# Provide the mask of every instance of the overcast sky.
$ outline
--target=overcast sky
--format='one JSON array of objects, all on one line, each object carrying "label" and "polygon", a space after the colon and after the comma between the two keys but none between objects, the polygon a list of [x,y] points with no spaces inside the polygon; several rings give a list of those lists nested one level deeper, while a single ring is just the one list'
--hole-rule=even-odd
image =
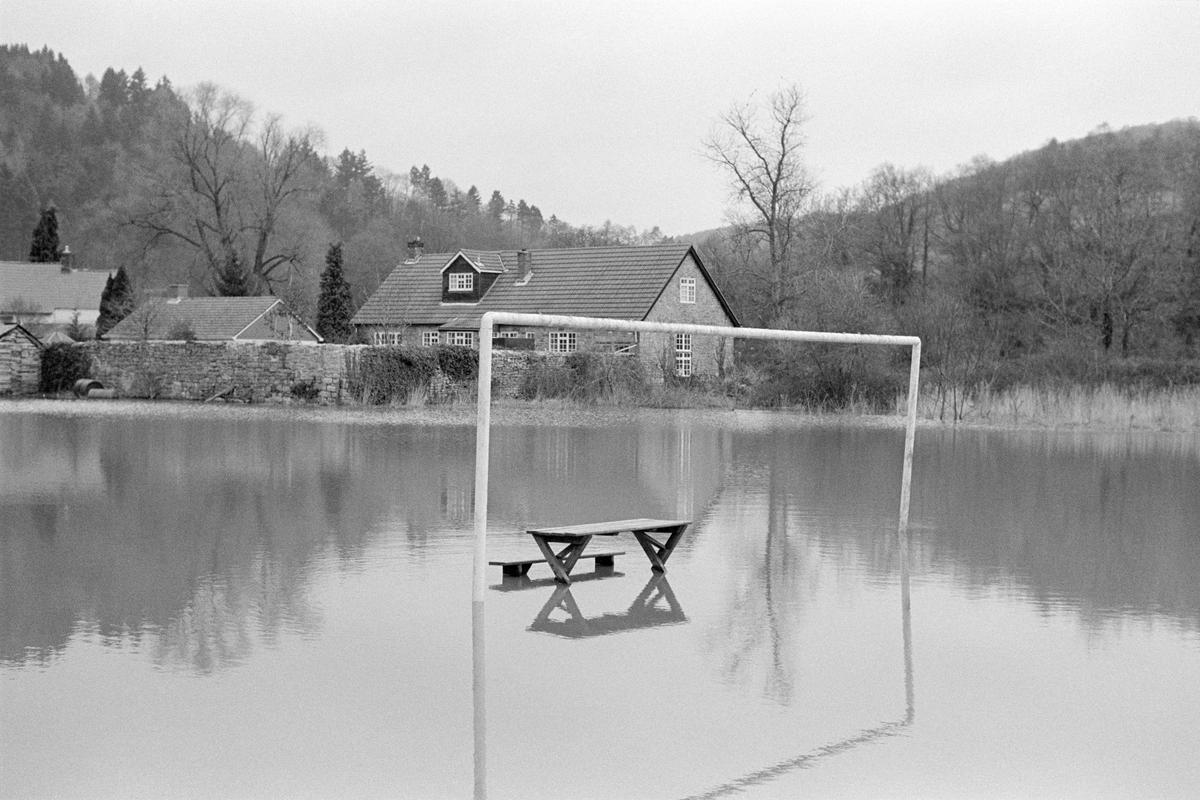
[{"label": "overcast sky", "polygon": [[981,153],[1001,159],[1048,141],[1083,136],[1104,122],[1114,128],[1200,115],[1200,2],[921,2],[559,2],[416,2],[345,0],[89,2],[57,0],[0,0],[0,41],[62,51],[81,77],[107,68],[144,69],[152,82],[166,74],[177,88],[212,80],[295,125],[312,124],[324,131],[328,153],[364,150],[374,165],[399,173],[426,162],[441,178],[529,202],[574,224],[617,223],[681,234],[722,225],[730,199],[724,178],[699,152],[718,114],[733,103],[795,81],[808,97],[807,162],[827,191],[860,183],[879,163],[926,167],[941,175]]}]

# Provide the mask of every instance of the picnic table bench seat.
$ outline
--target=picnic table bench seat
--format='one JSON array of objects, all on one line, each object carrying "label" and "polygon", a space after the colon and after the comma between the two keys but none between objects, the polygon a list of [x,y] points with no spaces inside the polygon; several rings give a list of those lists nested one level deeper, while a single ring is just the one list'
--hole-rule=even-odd
[{"label": "picnic table bench seat", "polygon": [[[547,558],[518,558],[506,560],[491,560],[488,564],[501,566],[503,575],[515,577],[527,575],[531,565],[539,563],[548,563]],[[578,560],[594,559],[594,563],[597,568],[610,568],[615,566],[615,556],[624,555],[626,551],[610,551],[580,555]]]}]

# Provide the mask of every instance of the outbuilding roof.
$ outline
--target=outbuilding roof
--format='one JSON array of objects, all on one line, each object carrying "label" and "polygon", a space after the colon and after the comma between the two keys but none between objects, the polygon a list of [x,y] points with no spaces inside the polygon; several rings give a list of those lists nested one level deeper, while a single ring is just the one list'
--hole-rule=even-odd
[{"label": "outbuilding roof", "polygon": [[19,324],[0,326],[0,340],[10,339],[8,340],[25,339],[40,348],[44,345],[35,335]]},{"label": "outbuilding roof", "polygon": [[[291,314],[276,296],[257,296],[253,297],[219,297],[189,298],[177,300],[152,299],[141,305],[108,332],[104,338],[121,340],[142,339],[166,339],[176,323],[186,323],[197,341],[231,341],[278,305],[284,313]],[[297,318],[295,319],[314,340],[320,338]]]},{"label": "outbuilding roof", "polygon": [[[352,318],[355,325],[417,324],[436,324],[448,329],[452,320],[459,329],[478,328],[478,319],[487,311],[563,314],[631,320],[643,320],[689,253],[732,321],[737,321],[689,244],[547,249],[529,250],[531,276],[523,281],[518,271],[517,250],[490,251],[504,268],[477,304],[442,303],[442,271],[461,251],[428,254],[400,263]],[[474,263],[481,251],[470,251]]]},{"label": "outbuilding roof", "polygon": [[101,296],[110,273],[106,271],[74,270],[63,270],[59,263],[41,263],[0,261],[0,313],[14,311],[19,303],[25,304],[26,310],[35,310],[46,313],[59,309],[99,310]]}]

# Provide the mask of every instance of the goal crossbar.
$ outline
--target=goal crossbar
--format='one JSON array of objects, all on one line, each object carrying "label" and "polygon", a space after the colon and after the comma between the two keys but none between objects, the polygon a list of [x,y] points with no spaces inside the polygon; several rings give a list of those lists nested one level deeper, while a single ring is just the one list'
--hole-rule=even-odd
[{"label": "goal crossbar", "polygon": [[473,601],[482,604],[486,588],[486,543],[490,440],[492,345],[493,332],[497,325],[515,325],[531,327],[555,327],[591,330],[674,333],[685,333],[733,338],[805,343],[904,346],[911,348],[909,381],[906,402],[906,425],[899,518],[902,531],[907,527],[918,392],[921,339],[915,336],[846,333],[735,327],[666,322],[636,321],[574,316],[505,312],[486,312],[480,319],[474,507]]}]

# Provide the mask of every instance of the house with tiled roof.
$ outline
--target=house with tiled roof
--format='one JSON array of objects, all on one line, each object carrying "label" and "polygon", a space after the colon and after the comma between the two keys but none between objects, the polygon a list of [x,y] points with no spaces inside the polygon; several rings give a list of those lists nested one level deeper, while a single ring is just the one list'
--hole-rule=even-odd
[{"label": "house with tiled roof", "polygon": [[273,341],[285,341],[317,344],[322,338],[279,299],[273,296],[251,297],[153,298],[143,303],[105,334],[106,340],[171,340],[226,341],[259,343]]},{"label": "house with tiled roof", "polygon": [[77,319],[79,324],[94,325],[99,314],[100,300],[110,273],[106,271],[76,270],[67,264],[0,261],[0,324],[21,324],[27,327],[67,326]]},{"label": "house with tiled roof", "polygon": [[[468,250],[427,254],[413,241],[408,258],[396,267],[354,316],[352,321],[373,344],[476,346],[481,317],[487,311],[500,311],[737,326],[735,317],[692,246],[687,244],[494,251]],[[716,374],[731,358],[727,341],[683,334],[640,334],[497,326],[495,345],[564,353],[586,349],[635,353],[645,362],[677,375]]]}]

